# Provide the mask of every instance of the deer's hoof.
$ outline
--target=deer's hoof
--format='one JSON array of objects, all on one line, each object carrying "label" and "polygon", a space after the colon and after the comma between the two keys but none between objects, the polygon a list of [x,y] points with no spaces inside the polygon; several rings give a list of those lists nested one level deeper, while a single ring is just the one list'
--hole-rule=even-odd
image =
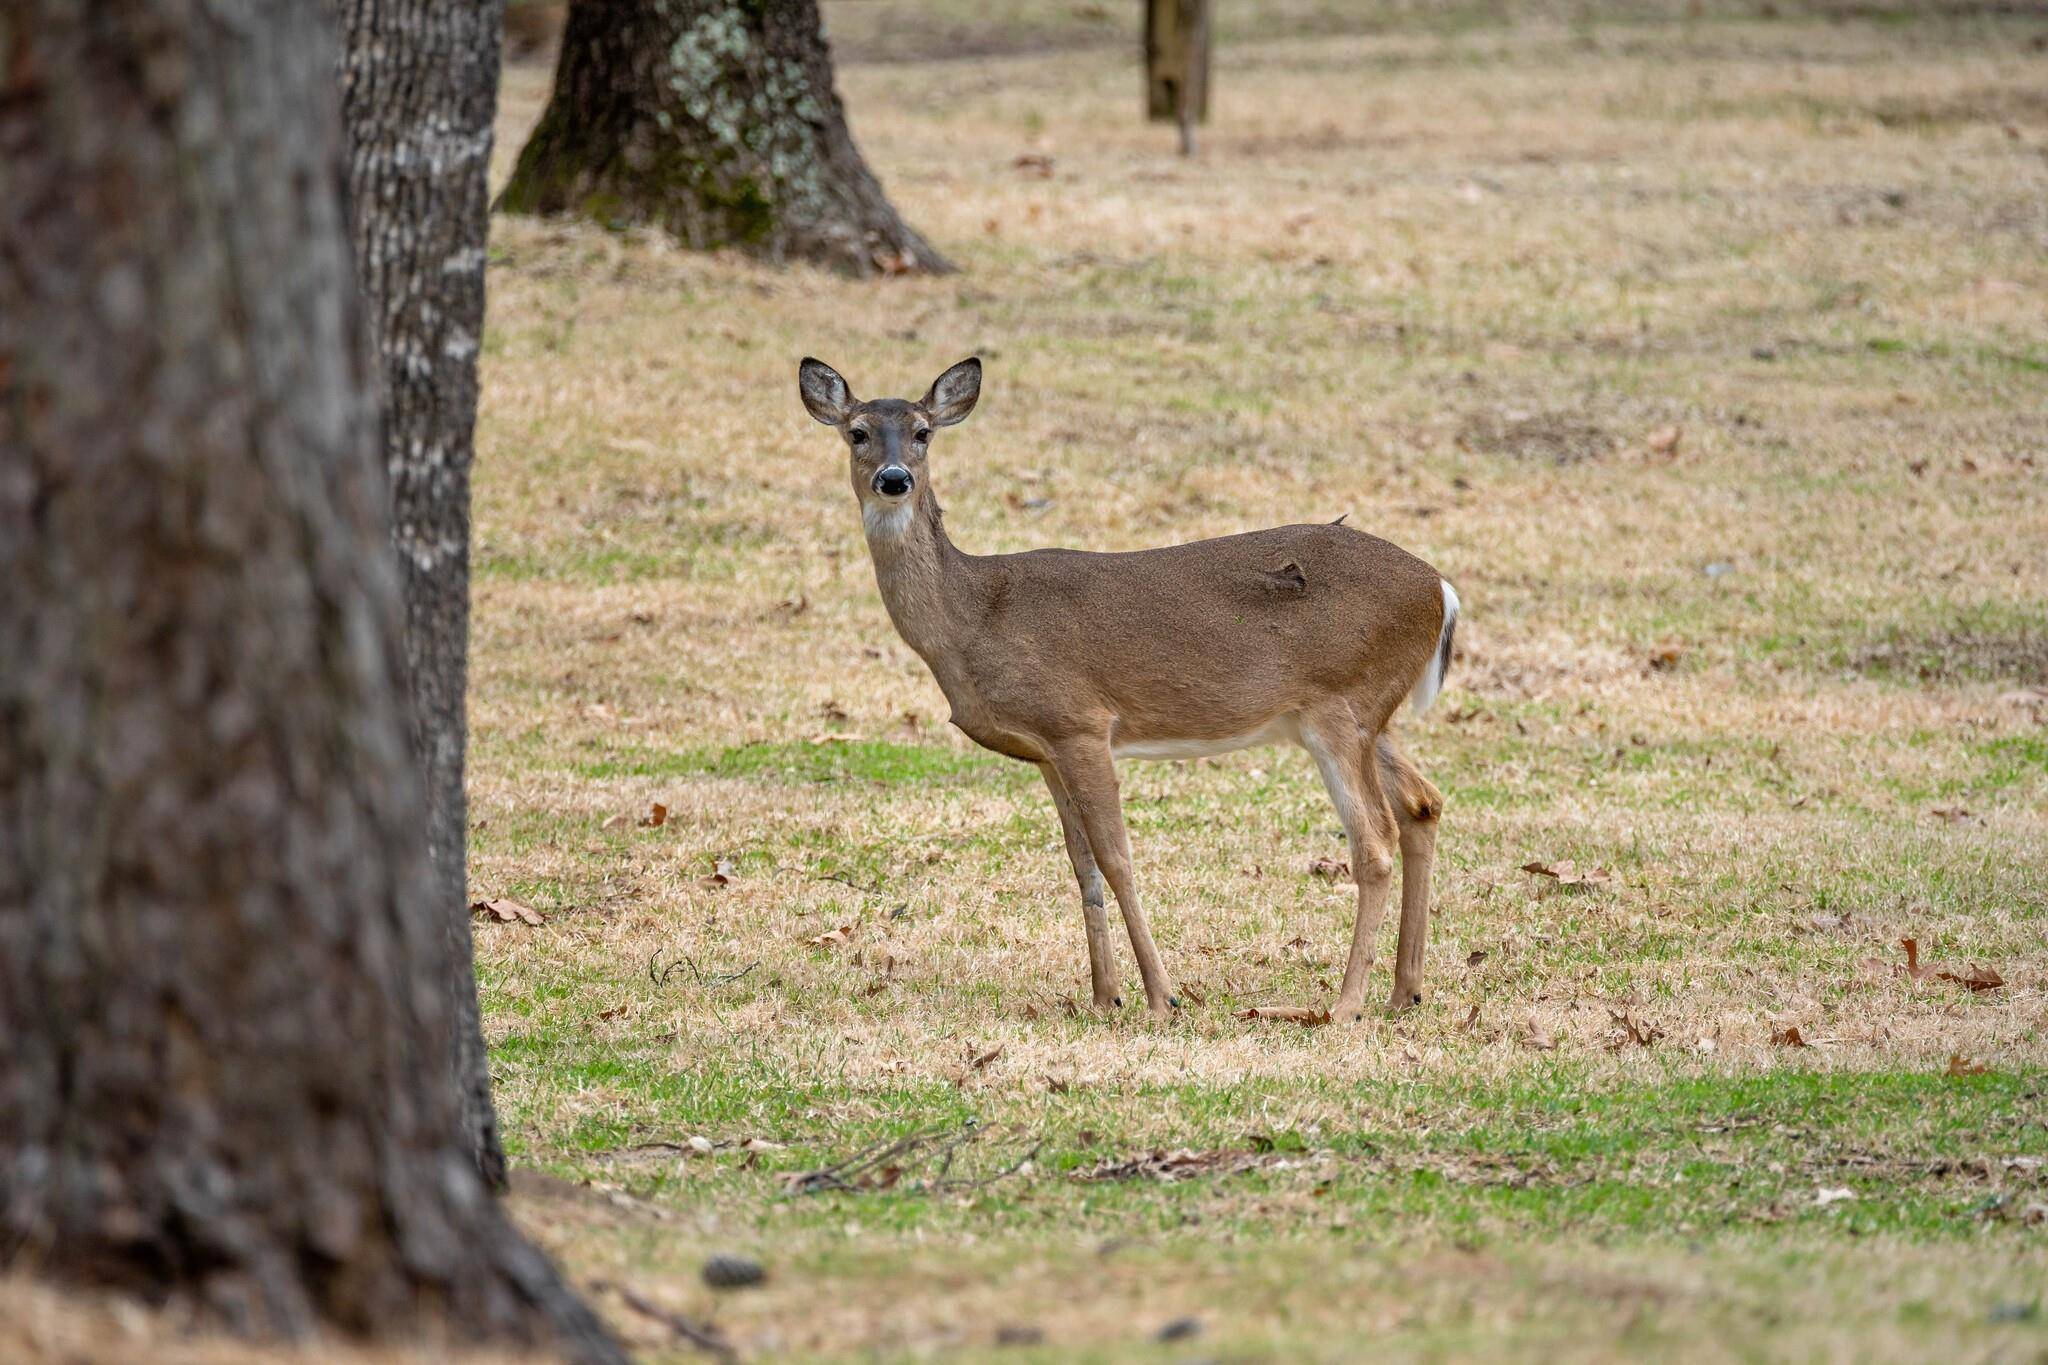
[{"label": "deer's hoof", "polygon": [[1424,999],[1420,989],[1397,986],[1390,997],[1387,1008],[1390,1012],[1399,1013],[1420,1005]]}]

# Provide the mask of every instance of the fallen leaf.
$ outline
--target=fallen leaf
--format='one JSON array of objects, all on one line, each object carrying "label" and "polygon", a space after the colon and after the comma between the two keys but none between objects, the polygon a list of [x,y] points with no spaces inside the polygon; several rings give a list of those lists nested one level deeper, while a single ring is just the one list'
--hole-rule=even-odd
[{"label": "fallen leaf", "polygon": [[1046,1076],[1044,1079],[1048,1092],[1054,1094],[1067,1094],[1070,1088],[1069,1082],[1063,1079],[1050,1076]]},{"label": "fallen leaf", "polygon": [[1470,1006],[1469,1012],[1459,1027],[1467,1032],[1475,1030],[1480,1020],[1480,1006],[1476,1002]]},{"label": "fallen leaf", "polygon": [[1951,1077],[1967,1077],[1988,1074],[1990,1070],[1988,1065],[1971,1061],[1959,1053],[1953,1053],[1947,1065],[1946,1074]]},{"label": "fallen leaf", "polygon": [[1049,179],[1054,175],[1054,159],[1049,155],[1041,153],[1023,153],[1012,159],[1012,166],[1030,178]]},{"label": "fallen leaf", "polygon": [[2005,984],[2001,975],[1994,969],[1979,965],[1972,965],[1965,973],[1960,974],[1946,970],[1936,971],[1935,976],[1939,979],[1955,982],[1963,985],[1973,993],[2001,989]]},{"label": "fallen leaf", "polygon": [[1771,1041],[1774,1045],[1792,1048],[1807,1048],[1811,1045],[1806,1041],[1796,1025],[1790,1025],[1783,1028],[1772,1030]]},{"label": "fallen leaf", "polygon": [[1466,962],[1468,968],[1476,967],[1488,957],[1488,951],[1481,949],[1475,949],[1469,953]]},{"label": "fallen leaf", "polygon": [[1576,866],[1574,860],[1568,858],[1549,863],[1534,861],[1521,865],[1523,871],[1555,880],[1560,886],[1593,886],[1604,885],[1611,880],[1611,874],[1605,869],[1596,867],[1581,872]]},{"label": "fallen leaf", "polygon": [[1523,1045],[1530,1050],[1540,1052],[1554,1050],[1557,1046],[1554,1034],[1546,1027],[1534,1019],[1526,1021],[1522,1035]]},{"label": "fallen leaf", "polygon": [[663,826],[667,822],[668,812],[668,807],[664,804],[657,802],[651,804],[648,815],[637,821],[640,827],[654,828]]},{"label": "fallen leaf", "polygon": [[1827,1207],[1840,1202],[1853,1201],[1858,1197],[1852,1189],[1845,1187],[1823,1187],[1816,1190],[1814,1204],[1818,1207]]},{"label": "fallen leaf", "polygon": [[545,922],[540,913],[517,901],[505,898],[500,898],[476,902],[471,906],[472,914],[504,923],[520,922],[530,926],[540,926]]},{"label": "fallen leaf", "polygon": [[622,829],[632,823],[631,819],[623,814],[614,814],[603,821],[601,827],[606,830]]},{"label": "fallen leaf", "polygon": [[1647,1048],[1665,1035],[1662,1030],[1634,1019],[1631,1011],[1625,1008],[1618,1011],[1609,1007],[1610,1022],[1618,1026],[1618,1031],[1610,1043],[1610,1051],[1632,1044]]},{"label": "fallen leaf", "polygon": [[700,880],[704,886],[722,887],[730,884],[736,877],[736,869],[731,861],[722,858],[715,861],[713,872]]},{"label": "fallen leaf", "polygon": [[850,718],[848,713],[841,704],[834,700],[827,699],[819,708],[821,716],[829,721],[844,721]]},{"label": "fallen leaf", "polygon": [[1674,455],[1678,449],[1682,438],[1682,428],[1676,424],[1667,424],[1651,431],[1646,438],[1646,445],[1651,452],[1666,456]]},{"label": "fallen leaf", "polygon": [[983,1069],[991,1063],[1001,1057],[1004,1048],[1000,1044],[985,1052],[971,1057],[969,1065],[970,1071],[978,1071]]},{"label": "fallen leaf", "polygon": [[829,947],[850,943],[859,930],[858,921],[846,923],[807,939],[808,946]]},{"label": "fallen leaf", "polygon": [[1310,862],[1309,871],[1313,876],[1330,881],[1349,881],[1352,877],[1352,871],[1348,862],[1328,858],[1318,857]]},{"label": "fallen leaf", "polygon": [[1972,818],[1971,810],[1959,804],[1930,808],[1929,814],[1951,825],[1971,822]]},{"label": "fallen leaf", "polygon": [[1665,642],[1652,646],[1647,652],[1646,663],[1649,670],[1653,672],[1669,671],[1677,666],[1684,654],[1684,645],[1674,642]]}]

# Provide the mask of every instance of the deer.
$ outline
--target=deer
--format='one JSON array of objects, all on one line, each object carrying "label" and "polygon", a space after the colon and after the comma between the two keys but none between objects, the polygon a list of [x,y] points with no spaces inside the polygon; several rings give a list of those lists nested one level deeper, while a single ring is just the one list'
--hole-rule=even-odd
[{"label": "deer", "polygon": [[1395,744],[1387,728],[1404,696],[1422,713],[1443,688],[1460,608],[1457,592],[1431,565],[1391,543],[1341,523],[1290,525],[1128,553],[1051,548],[986,556],[964,553],[949,538],[929,470],[933,432],[962,422],[978,404],[983,369],[977,356],[947,368],[920,399],[857,400],[839,372],[809,356],[799,363],[799,396],[809,415],[841,434],[880,594],[898,635],[928,666],[951,708],[950,722],[981,748],[1038,766],[1052,798],[1082,900],[1092,1004],[1100,1012],[1121,1006],[1104,892],[1114,893],[1152,1015],[1170,1017],[1179,1009],[1137,891],[1119,790],[1119,759],[1192,759],[1270,743],[1295,743],[1309,753],[1345,830],[1358,901],[1348,958],[1334,1005],[1251,1007],[1239,1018],[1353,1022],[1361,1016],[1399,849],[1402,900],[1389,1010],[1420,1004],[1434,851],[1444,797]]}]

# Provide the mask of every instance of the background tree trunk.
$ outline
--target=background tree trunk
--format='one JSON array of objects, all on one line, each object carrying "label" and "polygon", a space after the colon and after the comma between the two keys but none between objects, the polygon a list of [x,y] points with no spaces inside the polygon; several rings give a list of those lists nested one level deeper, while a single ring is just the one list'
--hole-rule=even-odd
[{"label": "background tree trunk", "polygon": [[1145,0],[1145,59],[1148,117],[1154,121],[1171,121],[1178,125],[1182,155],[1192,155],[1195,150],[1195,125],[1207,121],[1211,26],[1209,0]]},{"label": "background tree trunk", "polygon": [[621,1359],[598,1323],[508,1222],[475,1174],[449,1078],[449,934],[423,840],[421,782],[407,742],[401,618],[343,209],[333,40],[317,7],[48,1],[14,6],[0,22],[0,1027],[0,1262],[192,1300],[241,1329],[298,1333],[323,1320],[362,1334],[443,1330],[457,1338],[563,1344],[584,1360]]},{"label": "background tree trunk", "polygon": [[436,874],[434,902],[448,932],[455,1083],[479,1172],[494,1190],[506,1183],[478,1005],[467,891],[464,771],[470,479],[477,398],[477,359],[483,323],[488,205],[487,176],[497,93],[503,0],[343,0],[343,100],[349,159],[349,199],[355,260],[381,373],[382,444],[404,593],[406,654],[416,749],[426,777],[428,847]]},{"label": "background tree trunk", "polygon": [[561,44],[554,91],[499,203],[508,212],[582,216],[609,225],[656,224],[696,248],[735,246],[775,259],[804,258],[857,274],[951,270],[949,263],[899,218],[852,141],[838,97],[815,0],[573,0]]}]

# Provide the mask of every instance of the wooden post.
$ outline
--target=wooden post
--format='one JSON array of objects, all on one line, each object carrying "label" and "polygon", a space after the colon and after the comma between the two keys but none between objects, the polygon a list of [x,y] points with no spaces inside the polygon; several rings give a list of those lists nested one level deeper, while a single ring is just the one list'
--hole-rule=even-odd
[{"label": "wooden post", "polygon": [[1154,121],[1170,121],[1178,124],[1182,155],[1192,155],[1195,150],[1194,125],[1207,120],[1210,59],[1210,0],[1146,0],[1145,46],[1148,117]]}]

